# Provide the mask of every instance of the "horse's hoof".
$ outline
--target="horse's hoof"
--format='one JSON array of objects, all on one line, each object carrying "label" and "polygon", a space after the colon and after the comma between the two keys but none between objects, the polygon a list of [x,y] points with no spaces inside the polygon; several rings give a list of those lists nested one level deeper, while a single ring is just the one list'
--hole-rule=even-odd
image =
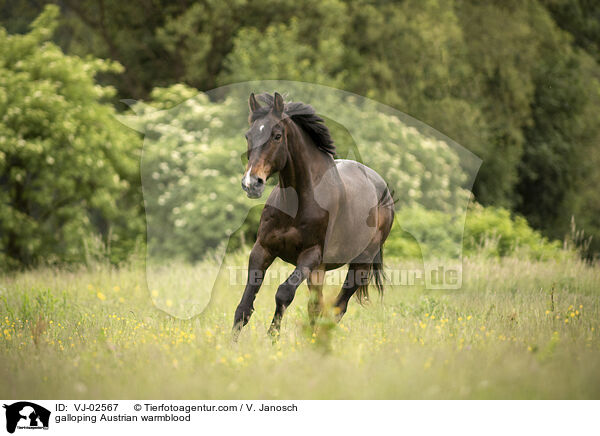
[{"label": "horse's hoof", "polygon": [[274,328],[270,328],[268,331],[268,334],[271,339],[273,344],[274,344],[278,341],[280,334],[279,330],[278,330]]},{"label": "horse's hoof", "polygon": [[233,343],[237,343],[241,332],[241,328],[237,326],[234,326],[232,329],[231,336],[231,340]]}]

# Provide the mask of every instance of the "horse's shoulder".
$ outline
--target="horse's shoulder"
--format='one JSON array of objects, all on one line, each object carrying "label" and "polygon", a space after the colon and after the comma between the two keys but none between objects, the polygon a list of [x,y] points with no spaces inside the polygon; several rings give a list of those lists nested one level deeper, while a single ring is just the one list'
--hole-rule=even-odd
[{"label": "horse's shoulder", "polygon": [[292,188],[282,188],[279,186],[275,186],[268,198],[265,204],[265,208],[269,213],[277,215],[281,213],[293,218],[297,215],[299,202],[297,192]]}]

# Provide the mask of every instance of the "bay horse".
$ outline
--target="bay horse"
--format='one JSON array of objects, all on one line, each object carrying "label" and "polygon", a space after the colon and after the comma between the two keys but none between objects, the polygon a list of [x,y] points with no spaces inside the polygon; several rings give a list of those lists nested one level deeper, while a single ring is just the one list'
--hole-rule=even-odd
[{"label": "bay horse", "polygon": [[240,302],[235,312],[232,338],[236,341],[242,328],[247,324],[254,310],[253,303],[262,283],[266,270],[277,257],[295,266],[293,273],[279,286],[275,296],[276,310],[268,332],[273,336],[278,336],[285,309],[292,303],[298,286],[306,279],[310,292],[308,311],[312,326],[322,310],[322,289],[325,271],[349,264],[347,276],[333,308],[338,322],[344,314],[350,299],[356,292],[359,302],[368,299],[368,284],[374,278],[378,292],[383,293],[383,245],[392,227],[394,216],[394,200],[383,178],[372,169],[356,161],[335,159],[335,146],[323,119],[317,115],[312,106],[299,102],[285,103],[281,95],[277,92],[257,96],[265,105],[261,106],[253,92],[249,98],[249,122],[251,126],[245,135],[247,140],[247,164],[241,185],[249,198],[258,198],[263,194],[267,180],[278,172],[279,179],[263,208],[256,241],[249,256],[247,282]]}]

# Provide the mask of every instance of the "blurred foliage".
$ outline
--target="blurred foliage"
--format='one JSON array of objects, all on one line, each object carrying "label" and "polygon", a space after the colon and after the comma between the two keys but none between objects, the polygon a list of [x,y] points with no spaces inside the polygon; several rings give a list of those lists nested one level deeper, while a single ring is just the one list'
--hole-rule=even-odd
[{"label": "blurred foliage", "polygon": [[291,18],[289,25],[281,23],[269,26],[264,31],[254,28],[242,28],[233,41],[233,49],[226,58],[223,73],[219,76],[220,82],[224,84],[250,80],[283,78],[291,80],[323,84],[343,88],[346,76],[341,68],[344,58],[344,48],[339,30],[341,26],[332,19],[333,23],[326,23],[326,27],[317,29],[321,34],[316,39],[316,44],[313,46],[303,41],[302,37],[307,30],[297,18]]},{"label": "blurred foliage", "polygon": [[136,176],[140,141],[135,134],[118,123],[112,106],[100,102],[114,93],[113,89],[96,85],[94,75],[101,71],[120,71],[120,65],[108,61],[64,55],[58,46],[48,41],[56,24],[58,8],[50,7],[33,23],[31,32],[24,35],[8,35],[0,28],[0,187],[0,267],[35,264],[41,261],[53,263],[78,261],[94,254],[97,247],[110,248],[110,260],[117,261],[130,253],[143,224],[140,209],[139,183]]},{"label": "blurred foliage", "polygon": [[[175,85],[169,88],[156,88],[151,95],[151,106],[140,103],[135,105],[137,128],[145,133],[144,151],[141,169],[148,229],[148,246],[152,255],[164,258],[181,258],[194,261],[199,260],[207,254],[207,249],[213,249],[222,244],[237,230],[233,223],[242,223],[253,203],[241,192],[240,182],[244,167],[241,160],[244,144],[242,134],[232,134],[246,125],[246,117],[240,115],[230,99],[220,104],[209,101],[208,96],[183,85]],[[242,229],[242,237],[256,231],[259,216],[255,212],[253,220]],[[241,241],[235,238],[233,246],[239,246]]]},{"label": "blurred foliage", "polygon": [[[399,210],[396,216],[394,227],[385,246],[386,254],[393,257],[409,259],[419,258],[423,250],[430,250],[437,258],[446,258],[461,255],[456,250],[462,246],[462,256],[483,255],[489,257],[501,257],[512,256],[534,260],[562,259],[573,255],[574,251],[564,250],[559,241],[550,241],[539,232],[531,228],[522,216],[511,216],[511,212],[504,208],[486,207],[474,203],[467,214],[464,228],[454,226],[448,214],[416,206]],[[403,231],[404,226],[410,226],[411,234]],[[461,245],[456,244],[457,239],[462,241]]]},{"label": "blurred foliage", "polygon": [[559,259],[565,256],[569,256],[573,253],[563,251],[561,243],[557,241],[550,241],[538,231],[532,229],[524,218],[520,216],[512,216],[508,210],[501,208],[485,207],[475,204],[468,213],[465,224],[464,241],[464,254],[469,255],[482,252],[491,257],[515,256],[535,260]]},{"label": "blurred foliage", "polygon": [[595,57],[596,59],[600,59],[600,3],[594,0],[542,0],[542,4],[547,8],[554,18],[557,25],[571,34],[576,45]]},{"label": "blurred foliage", "polygon": [[[46,96],[66,100],[45,109],[65,117],[80,110],[77,120],[105,138],[89,142],[88,156],[93,162],[101,162],[93,153],[94,144],[111,143],[112,161],[120,182],[113,184],[104,182],[110,170],[84,171],[82,166],[66,164],[65,178],[78,178],[77,198],[103,197],[119,207],[95,207],[89,223],[67,230],[62,219],[51,225],[71,235],[84,228],[100,229],[104,239],[129,225],[138,227],[139,215],[120,223],[116,216],[127,216],[138,195],[131,158],[138,137],[107,120],[113,109],[99,101],[116,103],[120,97],[159,101],[159,90],[180,82],[201,90],[246,80],[283,79],[306,81],[337,87],[381,101],[433,126],[484,159],[472,192],[480,204],[500,206],[521,215],[550,238],[562,238],[569,232],[571,217],[593,238],[590,252],[600,252],[600,148],[600,125],[596,120],[600,101],[600,20],[598,3],[588,0],[512,0],[494,3],[471,0],[406,0],[399,2],[371,0],[281,1],[215,0],[170,2],[157,0],[126,4],[115,0],[60,0],[60,14],[55,21],[47,16],[32,34],[28,24],[49,4],[57,1],[0,0],[0,25],[8,30],[2,33],[2,41],[30,41],[30,52],[52,53],[77,66],[69,67],[64,82],[74,84],[51,90],[45,81],[53,67],[23,76],[28,50],[10,56],[5,48],[1,54],[4,84],[0,89],[19,111],[31,104],[20,100],[13,81],[19,76],[23,96],[44,82]],[[18,243],[25,251],[9,256],[29,264],[38,246],[49,246],[66,237],[54,232],[47,242]],[[52,121],[38,143],[63,144],[55,138],[77,130],[71,127],[60,130]],[[32,228],[44,225],[37,210],[25,212]],[[3,175],[3,196],[14,189],[13,176]],[[97,106],[71,104],[86,95],[95,101]],[[386,144],[375,144],[382,152],[380,164],[386,166]],[[31,128],[33,113],[17,121]],[[15,217],[1,224],[16,230]],[[46,184],[45,189],[62,189],[60,184]],[[68,55],[62,55],[56,45],[42,42],[51,39]],[[20,235],[35,234],[33,230],[18,230]],[[91,60],[91,56],[121,63]],[[103,121],[93,123],[89,117],[97,116]],[[138,230],[127,233],[136,239]],[[80,73],[89,79],[74,79]],[[94,86],[94,77],[103,87]]]}]

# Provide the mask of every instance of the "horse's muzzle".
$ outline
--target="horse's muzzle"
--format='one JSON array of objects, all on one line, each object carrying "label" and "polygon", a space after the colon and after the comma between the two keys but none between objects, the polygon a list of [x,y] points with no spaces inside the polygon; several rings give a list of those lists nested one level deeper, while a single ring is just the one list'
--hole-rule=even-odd
[{"label": "horse's muzzle", "polygon": [[242,179],[241,184],[243,189],[247,194],[248,198],[257,198],[261,197],[264,191],[265,187],[265,183],[263,179],[252,175],[246,174]]}]

